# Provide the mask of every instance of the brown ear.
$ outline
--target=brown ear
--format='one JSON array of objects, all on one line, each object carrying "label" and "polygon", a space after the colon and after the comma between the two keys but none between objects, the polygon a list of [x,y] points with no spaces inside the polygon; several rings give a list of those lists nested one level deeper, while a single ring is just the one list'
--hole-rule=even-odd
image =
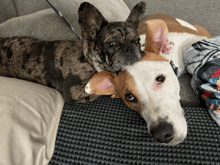
[{"label": "brown ear", "polygon": [[168,28],[166,24],[163,20],[158,20],[154,19],[156,20],[151,20],[147,21],[146,26],[147,24],[147,33],[145,43],[145,51],[149,52],[153,52],[159,54],[160,52],[163,53],[167,53],[172,47],[168,44],[170,44],[166,34],[168,33]]},{"label": "brown ear", "polygon": [[97,73],[90,79],[85,88],[85,92],[88,93],[92,94],[105,95],[113,95],[114,98],[115,92],[115,88],[114,79],[116,75],[116,74],[106,71],[102,71]]}]

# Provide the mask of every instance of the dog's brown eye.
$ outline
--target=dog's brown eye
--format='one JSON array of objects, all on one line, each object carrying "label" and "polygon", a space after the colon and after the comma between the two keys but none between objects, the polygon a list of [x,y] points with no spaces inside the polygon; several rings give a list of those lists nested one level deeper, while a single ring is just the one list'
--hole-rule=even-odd
[{"label": "dog's brown eye", "polygon": [[160,75],[156,77],[156,81],[159,83],[163,83],[164,82],[166,78],[165,79],[164,75]]},{"label": "dog's brown eye", "polygon": [[125,99],[130,102],[136,102],[136,100],[137,100],[135,96],[130,93],[129,93],[125,95]]}]

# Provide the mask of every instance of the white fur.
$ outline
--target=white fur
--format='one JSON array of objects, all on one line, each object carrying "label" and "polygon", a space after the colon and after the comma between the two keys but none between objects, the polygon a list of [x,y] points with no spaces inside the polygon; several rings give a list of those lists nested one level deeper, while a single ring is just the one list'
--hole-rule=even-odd
[{"label": "white fur", "polygon": [[181,25],[191,29],[197,31],[197,30],[194,26],[187,22],[183,20],[176,18],[176,19]]},{"label": "white fur", "polygon": [[[169,63],[164,61],[140,61],[131,66],[127,68],[127,70],[133,78],[135,82],[136,86],[136,90],[137,90],[141,98],[141,102],[143,103],[143,110],[142,115],[146,122],[148,126],[148,131],[151,126],[151,124],[156,122],[160,119],[163,119],[172,124],[174,129],[174,138],[169,144],[173,145],[178,143],[183,140],[186,136],[187,132],[187,126],[179,100],[180,99],[179,94],[180,89],[178,80],[174,73],[174,72]],[[162,88],[158,90],[153,90],[153,84],[157,76],[162,74],[166,75],[166,79]]]},{"label": "white fur", "polygon": [[[185,33],[169,32],[167,35],[168,39],[174,43],[174,45],[170,52],[165,54],[160,54],[164,57],[170,60],[172,59],[176,67],[178,67],[178,75],[176,76],[173,70],[168,62],[156,61],[141,61],[127,68],[128,72],[130,73],[134,80],[136,85],[136,88],[141,98],[141,102],[144,104],[142,115],[146,121],[148,125],[148,130],[151,126],[151,124],[156,122],[160,119],[164,119],[168,122],[172,124],[174,128],[174,139],[168,144],[177,144],[185,138],[187,134],[187,126],[181,106],[179,100],[180,98],[179,93],[180,89],[179,84],[177,77],[181,75],[186,72],[186,68],[183,61],[183,52],[185,48],[198,41],[208,37],[202,36],[198,36],[193,34]],[[162,88],[157,91],[153,90],[153,83],[156,77],[161,74],[166,74],[166,79]],[[193,30],[197,31],[197,29],[192,25],[182,20],[178,19],[177,20],[180,24]],[[140,35],[141,41],[141,49],[144,50],[145,46],[144,47],[146,35],[144,34]]]},{"label": "white fur", "polygon": [[[186,73],[186,69],[185,65],[183,61],[183,52],[185,48],[198,41],[204,39],[208,37],[202,36],[198,36],[193,34],[185,33],[169,32],[167,35],[168,39],[174,43],[173,49],[170,53],[171,58],[173,61],[176,67],[178,67],[178,77],[185,73]],[[166,58],[167,54],[160,54]]]},{"label": "white fur", "polygon": [[146,34],[142,34],[141,36],[140,34],[140,39],[141,49],[143,52],[145,48],[145,44]]},{"label": "white fur", "polygon": [[85,87],[85,91],[86,93],[90,93],[91,91],[90,84],[88,82],[87,85]]}]

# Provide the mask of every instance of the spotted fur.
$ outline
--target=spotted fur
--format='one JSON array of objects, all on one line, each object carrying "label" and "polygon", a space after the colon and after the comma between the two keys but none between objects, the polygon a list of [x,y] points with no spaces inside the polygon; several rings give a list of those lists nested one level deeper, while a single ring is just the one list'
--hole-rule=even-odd
[{"label": "spotted fur", "polygon": [[[44,41],[39,39],[27,37],[22,37],[0,38],[0,76],[4,76],[18,78],[39,83],[56,89],[63,93],[65,101],[69,103],[74,102],[83,102],[92,101],[99,96],[85,93],[84,89],[91,76],[98,71],[107,70],[112,72],[116,72],[125,67],[139,60],[142,56],[139,41],[139,37],[136,29],[140,20],[140,16],[145,12],[145,3],[141,2],[136,5],[132,10],[128,18],[125,22],[115,22],[109,23],[95,7],[85,1],[79,8],[79,22],[82,33],[82,40],[70,40]],[[111,42],[119,44],[113,48],[109,48],[105,47]]]},{"label": "spotted fur", "polygon": [[61,41],[43,41],[35,38],[21,37],[15,37],[5,39],[7,38],[0,39],[0,76],[14,77],[39,83],[56,89],[62,92],[64,95],[66,102],[73,102],[71,101],[80,102],[84,102],[92,100],[97,97],[91,96],[83,92],[84,86],[87,82],[90,77],[96,72],[94,68],[87,62],[82,53],[82,40],[74,41],[65,40]]}]

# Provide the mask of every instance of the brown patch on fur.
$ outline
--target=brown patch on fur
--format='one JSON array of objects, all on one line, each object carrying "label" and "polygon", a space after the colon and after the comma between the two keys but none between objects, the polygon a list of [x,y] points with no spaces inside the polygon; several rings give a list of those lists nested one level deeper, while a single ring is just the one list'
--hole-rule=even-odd
[{"label": "brown patch on fur", "polygon": [[166,35],[168,33],[168,29],[164,21],[159,19],[154,19],[156,20],[150,20],[146,23],[147,29],[147,33],[145,41],[145,52],[153,52],[159,55],[159,51],[160,51],[158,47],[157,48],[154,42],[154,37],[155,33],[159,30],[158,29],[162,27],[163,30]]},{"label": "brown patch on fur", "polygon": [[208,38],[211,38],[212,37],[206,29],[198,25],[193,25],[197,30],[203,34]]},{"label": "brown patch on fur", "polygon": [[150,20],[156,19],[160,19],[164,21],[166,24],[169,30],[169,32],[173,32],[184,33],[184,32],[197,35],[200,36],[205,36],[209,38],[212,36],[208,33],[208,31],[201,27],[197,25],[192,25],[197,28],[198,31],[195,31],[191,29],[181,25],[175,18],[169,15],[165,14],[156,14],[147,17],[142,20],[139,25],[138,30],[139,35],[144,34],[146,34],[147,30],[146,22]]},{"label": "brown patch on fur", "polygon": [[[136,84],[135,84],[134,80],[127,70],[125,70],[123,71],[118,74],[120,75],[115,78],[115,89],[117,93],[117,94],[123,101],[126,105],[132,109],[141,113],[142,105],[141,99],[139,94],[136,88]],[[136,97],[137,101],[138,102],[130,102],[125,99],[125,95],[128,93],[132,93],[131,94]]]},{"label": "brown patch on fur", "polygon": [[116,74],[105,71],[100,71],[102,72],[99,72],[92,77],[89,82],[91,91],[91,93],[93,93],[101,95],[111,95],[115,93],[115,89],[113,85],[112,87],[113,88],[106,89],[98,87],[104,82],[102,81],[108,80],[113,84],[114,84],[114,78],[116,75]]},{"label": "brown patch on fur", "polygon": [[14,38],[4,39],[0,40],[1,46],[0,44],[0,49],[5,51],[1,51],[1,55],[0,53],[2,59],[0,65],[0,70],[1,68],[0,74],[3,76],[17,77],[18,78],[30,80],[36,82],[42,83],[42,84],[46,85],[46,82],[43,80],[44,74],[42,71],[44,67],[42,63],[45,57],[41,56],[34,56],[39,53],[38,47],[34,46],[36,42],[37,41],[41,41],[36,39],[21,38],[17,37],[12,37]]}]

